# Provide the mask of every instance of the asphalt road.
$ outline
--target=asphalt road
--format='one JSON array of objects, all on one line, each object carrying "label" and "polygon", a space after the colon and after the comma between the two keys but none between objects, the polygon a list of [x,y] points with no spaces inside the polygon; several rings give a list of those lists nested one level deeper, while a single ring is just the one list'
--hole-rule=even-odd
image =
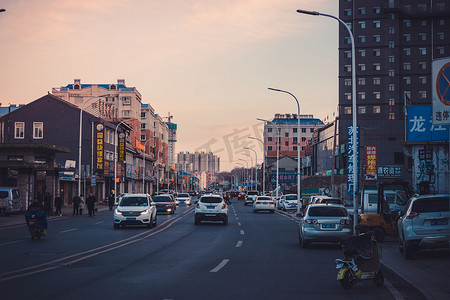
[{"label": "asphalt road", "polygon": [[151,229],[137,227],[114,230],[112,224],[112,213],[108,211],[100,212],[93,218],[86,216],[52,220],[49,225],[48,237],[39,241],[31,241],[25,226],[18,226],[2,229],[0,241],[0,291],[2,299],[122,299],[140,297],[146,299],[354,299],[394,299],[386,288],[377,288],[372,281],[361,282],[350,290],[343,289],[337,281],[334,259],[342,256],[342,250],[336,245],[314,245],[309,249],[301,249],[298,244],[296,221],[283,214],[252,213],[252,208],[234,199],[229,211],[229,224],[225,226],[219,223],[206,223],[194,226],[193,207],[179,207],[174,215],[158,215],[158,227]]}]

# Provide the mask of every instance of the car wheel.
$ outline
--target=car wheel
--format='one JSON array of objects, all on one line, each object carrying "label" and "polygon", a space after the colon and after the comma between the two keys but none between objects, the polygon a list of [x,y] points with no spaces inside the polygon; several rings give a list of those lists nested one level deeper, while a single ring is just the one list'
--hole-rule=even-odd
[{"label": "car wheel", "polygon": [[147,228],[152,228],[153,226],[152,227],[153,223],[153,218],[151,218],[149,223],[147,224],[146,225]]},{"label": "car wheel", "polygon": [[309,242],[305,241],[305,239],[303,238],[301,238],[301,247],[305,249],[309,247]]},{"label": "car wheel", "polygon": [[120,228],[120,224],[118,224],[114,223],[114,229],[119,229]]},{"label": "car wheel", "polygon": [[156,213],[153,221],[153,227],[156,227],[157,225],[157,215]]},{"label": "car wheel", "polygon": [[382,287],[384,283],[384,277],[382,272],[381,271],[377,271],[374,279],[374,282],[377,287]]},{"label": "car wheel", "polygon": [[404,248],[403,255],[404,253],[404,258],[407,259],[413,259],[414,255],[415,249],[411,246],[406,245],[405,241],[403,244]]}]

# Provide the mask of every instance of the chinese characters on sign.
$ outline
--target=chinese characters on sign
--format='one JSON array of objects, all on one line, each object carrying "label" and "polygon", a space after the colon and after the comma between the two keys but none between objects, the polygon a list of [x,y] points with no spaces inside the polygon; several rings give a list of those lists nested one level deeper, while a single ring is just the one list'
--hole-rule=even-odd
[{"label": "chinese characters on sign", "polygon": [[[348,146],[347,159],[347,194],[349,195],[353,194],[356,189],[357,192],[359,185],[359,161],[360,163],[359,156],[359,135],[360,129],[357,125],[356,137],[356,141],[353,140],[353,126],[348,126],[347,133]],[[355,154],[357,163],[356,168],[357,170],[355,175],[353,171],[353,167],[354,169],[353,162],[353,158]],[[356,143],[356,153],[353,153],[353,144]]]},{"label": "chinese characters on sign", "polygon": [[[281,183],[293,183],[297,182],[297,174],[279,174],[278,178],[278,182]],[[276,174],[272,174],[271,178],[271,182],[274,183],[276,182]]]},{"label": "chinese characters on sign", "polygon": [[377,150],[376,146],[366,146],[366,179],[376,179],[377,171]]},{"label": "chinese characters on sign", "polygon": [[104,125],[101,123],[96,123],[95,128],[95,158],[95,166],[96,172],[103,172],[104,166]]},{"label": "chinese characters on sign", "polygon": [[447,141],[449,137],[448,126],[444,125],[432,125],[432,109],[430,105],[415,105],[413,106],[408,106],[407,109],[408,116],[407,119],[407,142],[419,142],[442,141]]},{"label": "chinese characters on sign", "polygon": [[124,162],[125,160],[125,133],[121,133],[119,134],[118,147],[118,161],[120,162]]},{"label": "chinese characters on sign", "polygon": [[383,166],[379,165],[377,169],[378,170],[377,174],[378,178],[402,178],[402,166],[398,165],[387,165]]},{"label": "chinese characters on sign", "polygon": [[450,115],[449,117],[450,110],[450,58],[444,58],[442,59],[437,59],[432,61],[432,106],[433,110],[432,117],[432,125],[450,125]]}]

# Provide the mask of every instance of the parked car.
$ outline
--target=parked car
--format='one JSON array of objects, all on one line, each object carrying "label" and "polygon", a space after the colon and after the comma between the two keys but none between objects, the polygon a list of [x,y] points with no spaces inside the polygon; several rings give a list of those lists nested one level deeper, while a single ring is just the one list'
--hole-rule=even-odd
[{"label": "parked car", "polygon": [[273,201],[271,197],[269,196],[258,196],[253,204],[253,212],[256,213],[260,211],[269,211],[270,213],[274,213],[275,209],[275,206]]},{"label": "parked car", "polygon": [[442,248],[448,248],[450,240],[450,231],[449,220],[450,216],[449,209],[449,200],[450,194],[441,194],[437,195],[431,195],[415,196],[410,199],[407,204],[406,213],[402,215],[398,222],[399,242],[399,249],[404,255],[405,259],[411,259],[417,250],[423,249]]},{"label": "parked car", "polygon": [[170,214],[174,214],[176,207],[176,205],[172,199],[169,195],[165,194],[166,195],[158,195],[153,198],[154,203],[155,202],[157,210],[157,212],[166,212]]},{"label": "parked car", "polygon": [[0,187],[0,215],[8,215],[12,213],[16,213],[20,211],[22,208],[22,202],[21,202],[19,189],[14,187]]},{"label": "parked car", "polygon": [[283,195],[280,202],[281,202],[281,209],[285,211],[290,210],[296,210],[297,208],[297,199],[298,199],[296,194],[286,194],[288,195]]},{"label": "parked car", "polygon": [[127,194],[122,198],[117,207],[114,211],[113,221],[115,229],[128,225],[144,225],[150,228],[156,226],[157,222],[157,213],[156,206],[149,194]]},{"label": "parked car", "polygon": [[179,193],[175,198],[175,202],[177,205],[182,204],[191,205],[191,196],[187,193]]},{"label": "parked car", "polygon": [[299,223],[298,230],[298,234],[299,242],[302,248],[307,248],[311,242],[343,242],[348,237],[352,235],[352,222],[345,207],[341,205],[329,204],[310,204],[307,208],[303,217]]},{"label": "parked car", "polygon": [[228,225],[228,207],[223,198],[219,196],[213,195],[206,195],[201,197],[199,201],[195,206],[194,222],[196,226],[203,221],[222,221],[224,225]]}]

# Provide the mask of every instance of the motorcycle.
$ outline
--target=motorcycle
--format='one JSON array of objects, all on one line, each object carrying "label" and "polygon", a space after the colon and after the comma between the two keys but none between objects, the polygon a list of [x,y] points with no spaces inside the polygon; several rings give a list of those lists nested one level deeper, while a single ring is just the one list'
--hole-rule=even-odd
[{"label": "motorcycle", "polygon": [[31,238],[33,241],[36,237],[36,239],[40,239],[42,236],[46,236],[47,234],[46,230],[47,226],[47,219],[44,211],[40,210],[36,210],[38,211],[28,211],[25,213],[25,217],[28,228],[30,232]]},{"label": "motorcycle", "polygon": [[345,259],[336,259],[336,269],[338,269],[337,279],[343,288],[349,289],[355,285],[358,281],[365,280],[373,280],[376,286],[381,287],[384,283],[384,276],[380,269],[380,250],[373,234],[369,232],[368,233],[350,237],[344,245],[344,251]]}]

